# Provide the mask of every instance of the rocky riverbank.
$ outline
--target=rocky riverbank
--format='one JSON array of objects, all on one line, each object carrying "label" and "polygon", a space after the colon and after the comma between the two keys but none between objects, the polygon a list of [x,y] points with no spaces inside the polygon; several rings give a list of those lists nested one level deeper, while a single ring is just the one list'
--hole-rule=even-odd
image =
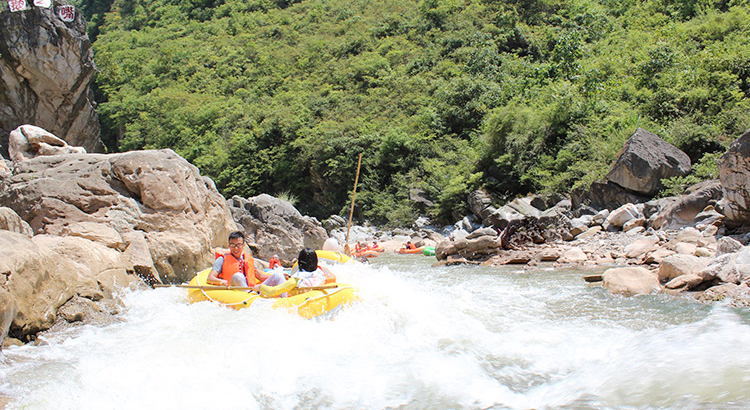
[{"label": "rocky riverbank", "polygon": [[[56,141],[54,136],[34,136],[30,127],[11,136],[12,143],[21,150],[0,174],[0,281],[0,338],[21,342],[33,341],[38,333],[58,324],[109,320],[121,309],[116,290],[124,286],[144,286],[160,282],[183,282],[212,263],[214,252],[224,245],[229,231],[244,230],[259,265],[276,253],[288,267],[303,247],[320,248],[330,236],[343,243],[348,235],[347,222],[337,215],[322,222],[301,214],[291,204],[268,195],[225,199],[210,180],[172,150],[126,152],[118,154],[86,154],[74,148],[49,149],[22,141]],[[498,206],[487,192],[477,190],[467,198],[472,213],[448,227],[432,227],[425,218],[419,218],[412,229],[381,231],[371,227],[352,226],[348,242],[376,240],[389,251],[402,246],[405,241],[436,247],[437,264],[475,263],[490,266],[520,264],[530,269],[543,262],[598,270],[603,285],[614,292],[630,295],[657,292],[697,295],[704,301],[730,299],[738,306],[747,306],[750,254],[742,227],[750,221],[750,212],[743,205],[750,202],[748,158],[750,131],[734,142],[720,163],[721,179],[698,184],[679,197],[653,199],[654,180],[684,172],[681,155],[668,146],[662,152],[653,147],[664,146],[655,135],[639,130],[633,135],[611,173],[612,179],[595,184],[589,191],[547,197],[529,196]]]}]

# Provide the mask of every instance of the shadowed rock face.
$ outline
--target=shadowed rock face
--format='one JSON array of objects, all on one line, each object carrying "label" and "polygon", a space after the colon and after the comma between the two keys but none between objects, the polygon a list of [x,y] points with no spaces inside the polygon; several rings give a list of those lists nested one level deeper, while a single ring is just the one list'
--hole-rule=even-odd
[{"label": "shadowed rock face", "polygon": [[248,199],[235,196],[227,202],[234,219],[246,233],[248,242],[253,243],[255,255],[267,260],[276,253],[282,260],[287,262],[296,258],[300,250],[304,248],[321,249],[328,235],[325,229],[317,219],[308,216],[304,216],[290,203],[266,194],[262,194]]},{"label": "shadowed rock face", "polygon": [[0,112],[0,153],[7,158],[8,132],[23,124],[32,124],[41,127],[58,136],[73,146],[82,146],[89,152],[103,152],[103,146],[99,138],[100,130],[91,86],[94,80],[95,70],[90,42],[86,33],[86,22],[77,11],[75,20],[69,23],[63,22],[56,14],[59,5],[67,3],[57,0],[50,9],[35,7],[19,12],[9,12],[5,6],[0,13]]},{"label": "shadowed rock face", "polygon": [[723,189],[723,197],[718,206],[726,217],[725,223],[730,226],[750,225],[750,130],[747,130],[742,136],[733,142],[728,150],[720,159],[718,163],[720,178]]},{"label": "shadowed rock face", "polygon": [[654,195],[663,189],[662,179],[689,174],[691,167],[690,158],[682,151],[653,134],[639,127],[626,143],[621,154],[607,176],[607,179],[633,192],[646,195]]}]

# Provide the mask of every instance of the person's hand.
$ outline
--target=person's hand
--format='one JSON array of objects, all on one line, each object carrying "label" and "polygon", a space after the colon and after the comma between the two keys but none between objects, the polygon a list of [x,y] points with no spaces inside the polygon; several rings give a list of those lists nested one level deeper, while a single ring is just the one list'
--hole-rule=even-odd
[{"label": "person's hand", "polygon": [[220,282],[222,286],[228,286],[229,284],[230,283],[226,280],[222,279],[221,280]]}]

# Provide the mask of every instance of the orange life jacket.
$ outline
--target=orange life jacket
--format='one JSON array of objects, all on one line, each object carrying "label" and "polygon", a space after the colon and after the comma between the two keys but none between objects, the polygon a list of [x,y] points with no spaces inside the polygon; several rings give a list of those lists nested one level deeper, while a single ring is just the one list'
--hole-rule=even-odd
[{"label": "orange life jacket", "polygon": [[225,254],[215,253],[217,260],[220,256],[224,258],[221,271],[218,277],[227,281],[227,282],[231,282],[232,276],[237,272],[242,272],[245,276],[249,287],[252,286],[260,282],[256,279],[256,275],[253,258],[250,256],[250,261],[245,261],[245,254],[243,253],[240,259],[235,258],[231,253],[223,253]]},{"label": "orange life jacket", "polygon": [[272,269],[282,266],[278,258],[272,258],[269,262],[269,268]]},{"label": "orange life jacket", "polygon": [[408,245],[408,249],[416,249],[416,248],[415,244],[411,243],[409,244]]},{"label": "orange life jacket", "polygon": [[336,282],[336,277],[326,268],[324,268],[318,265],[318,269],[319,269],[324,273],[325,279],[325,284],[334,283]]}]

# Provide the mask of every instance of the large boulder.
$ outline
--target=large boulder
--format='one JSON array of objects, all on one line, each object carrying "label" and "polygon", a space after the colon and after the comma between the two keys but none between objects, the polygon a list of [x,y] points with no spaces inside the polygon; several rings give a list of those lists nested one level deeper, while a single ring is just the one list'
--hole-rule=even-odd
[{"label": "large boulder", "polygon": [[[224,199],[209,179],[201,177],[197,168],[169,149],[156,151],[135,151],[117,154],[76,154],[35,157],[17,164],[11,176],[0,180],[0,206],[10,207],[24,220],[28,222],[36,234],[43,233],[60,236],[70,235],[99,241],[106,246],[121,250],[133,245],[150,255],[151,263],[140,256],[139,267],[145,280],[187,281],[198,271],[210,266],[213,260],[213,248],[225,245],[229,231],[236,229]],[[149,271],[149,264],[156,271]]]},{"label": "large boulder", "polygon": [[623,205],[630,203],[641,203],[651,200],[650,196],[634,193],[626,189],[615,183],[608,181],[595,181],[590,185],[588,189],[580,188],[575,189],[571,193],[572,209],[578,209],[582,206],[589,206],[595,210],[610,209],[615,209]]},{"label": "large boulder", "polygon": [[[9,334],[16,339],[29,340],[37,333],[51,327],[59,315],[70,321],[95,319],[87,316],[96,312],[110,315],[118,310],[119,303],[115,292],[123,287],[139,283],[139,279],[127,271],[128,265],[121,252],[84,238],[37,235],[32,238],[14,232],[0,231],[0,246],[3,250],[3,257],[0,261],[0,276],[2,283],[0,290],[0,322],[3,326],[0,330],[3,336]],[[60,311],[74,299],[80,304],[89,304],[91,309],[71,315],[62,315]]]},{"label": "large boulder", "polygon": [[711,262],[706,258],[702,258],[692,255],[675,254],[666,258],[661,262],[658,271],[658,275],[660,282],[665,283],[673,279],[683,275],[690,275],[694,274],[700,276],[699,273]]},{"label": "large boulder", "polygon": [[482,190],[477,190],[470,193],[468,197],[468,204],[472,213],[482,220],[484,220],[497,209],[492,204],[492,199],[486,191]]},{"label": "large boulder", "polygon": [[687,189],[685,194],[671,201],[665,202],[666,206],[661,207],[649,217],[649,226],[658,229],[678,229],[683,227],[695,225],[697,216],[703,212],[708,206],[716,204],[718,200],[722,198],[722,188],[721,183],[717,180],[709,180],[694,185]]},{"label": "large boulder", "polygon": [[487,260],[491,255],[495,255],[502,247],[502,239],[493,234],[491,235],[479,235],[469,238],[450,240],[444,240],[438,243],[435,248],[436,253],[436,257],[440,262],[449,258],[456,258],[470,260]]},{"label": "large boulder", "polygon": [[532,205],[532,201],[536,197],[523,197],[521,198],[516,198],[512,201],[507,204],[507,206],[519,213],[527,217],[534,217],[538,218],[542,214],[542,210],[539,209]]},{"label": "large boulder", "polygon": [[255,197],[245,199],[238,196],[232,197],[227,203],[236,222],[242,226],[247,235],[247,239],[255,248],[256,255],[263,259],[269,259],[273,254],[278,254],[282,261],[290,261],[296,258],[300,250],[304,248],[321,249],[328,236],[328,234],[322,224],[312,217],[304,216],[290,203],[266,194],[262,194]]},{"label": "large boulder", "polygon": [[[10,332],[13,337],[21,339],[51,327],[55,320],[55,311],[74,296],[78,282],[76,265],[71,261],[47,248],[39,246],[26,236],[8,231],[0,231],[0,247],[3,251],[3,258],[0,258],[0,275],[6,280],[2,287],[9,292],[13,301],[9,304],[11,309],[15,308],[17,312],[13,317]],[[0,316],[8,313],[0,312]]]},{"label": "large boulder", "polygon": [[496,229],[502,230],[512,226],[522,225],[526,220],[527,217],[507,205],[505,205],[498,209],[491,207],[487,209],[492,211],[487,217],[483,219],[483,224],[486,226],[490,226]]},{"label": "large boulder", "polygon": [[720,180],[723,188],[723,197],[717,208],[726,218],[724,222],[727,226],[734,227],[744,225],[750,225],[750,129],[732,143],[726,153],[720,157],[718,164]]},{"label": "large boulder", "polygon": [[67,3],[55,0],[52,8],[33,7],[23,12],[0,12],[0,102],[0,155],[7,156],[9,132],[22,124],[35,124],[62,138],[70,145],[83,147],[90,152],[103,152],[103,146],[99,138],[100,130],[92,88],[96,70],[83,16],[78,11],[73,22],[64,22],[55,14],[56,6]]},{"label": "large boulder", "polygon": [[682,151],[658,137],[658,136],[643,129],[638,128],[625,144],[624,149],[607,175],[607,179],[631,191],[642,194],[652,196],[664,188],[660,180],[671,177],[687,175],[691,170],[690,158]]}]

